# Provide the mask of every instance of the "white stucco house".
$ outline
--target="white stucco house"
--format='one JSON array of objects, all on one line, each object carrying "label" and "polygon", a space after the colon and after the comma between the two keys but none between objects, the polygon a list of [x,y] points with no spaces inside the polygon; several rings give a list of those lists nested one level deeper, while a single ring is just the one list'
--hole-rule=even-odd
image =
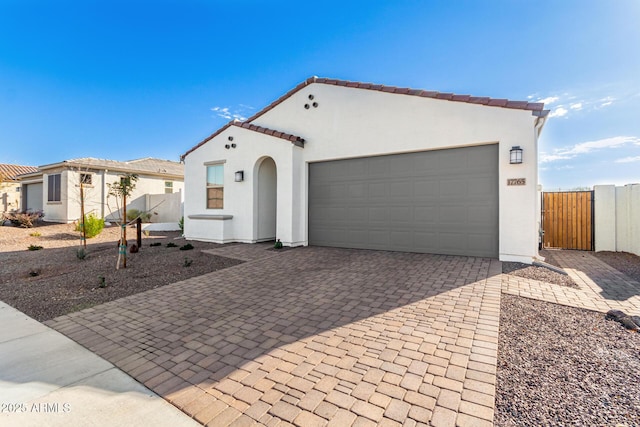
[{"label": "white stucco house", "polygon": [[22,174],[36,172],[37,168],[35,167],[0,163],[0,213],[20,210],[21,204],[21,186],[17,177]]},{"label": "white stucco house", "polygon": [[144,212],[156,205],[154,195],[167,195],[166,199],[156,210],[162,214],[152,217],[152,222],[177,222],[181,216],[184,182],[184,166],[178,162],[152,158],[144,158],[127,161],[116,161],[88,157],[39,166],[36,172],[20,175],[22,199],[22,210],[43,211],[45,215],[43,220],[49,222],[70,223],[81,218],[80,191],[80,183],[83,183],[85,206],[85,212],[94,214],[109,221],[118,220],[122,214],[113,197],[109,197],[108,185],[119,181],[127,172],[138,176],[135,189],[127,202],[127,209],[137,209]]},{"label": "white stucco house", "polygon": [[539,221],[537,140],[548,114],[543,104],[436,92],[314,77],[306,80],[244,122],[231,121],[185,153],[185,238],[217,242],[255,242],[278,239],[286,246],[314,245],[489,257],[531,263],[538,255]]}]

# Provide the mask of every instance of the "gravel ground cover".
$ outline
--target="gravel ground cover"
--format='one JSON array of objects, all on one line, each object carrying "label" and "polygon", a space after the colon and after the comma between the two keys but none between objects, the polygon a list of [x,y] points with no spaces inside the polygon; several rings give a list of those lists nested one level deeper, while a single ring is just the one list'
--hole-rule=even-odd
[{"label": "gravel ground cover", "polygon": [[628,331],[615,321],[605,320],[604,314],[503,294],[502,298],[498,357],[495,426],[640,426],[640,334]]},{"label": "gravel ground cover", "polygon": [[512,262],[502,262],[502,271],[503,273],[525,278],[574,288],[578,289],[580,287],[569,276],[554,271],[548,268],[539,266],[535,266],[522,263]]},{"label": "gravel ground cover", "polygon": [[[238,264],[243,261],[203,253],[202,250],[220,247],[215,243],[191,242],[195,249],[183,251],[179,248],[187,243],[178,232],[151,232],[149,236],[143,235],[142,247],[138,253],[127,253],[127,268],[116,269],[119,235],[118,227],[105,228],[101,234],[87,241],[87,255],[85,259],[78,259],[79,235],[72,224],[42,224],[28,229],[10,226],[0,226],[0,299],[37,320],[44,321],[68,313],[207,273]],[[131,227],[127,232],[128,244],[135,243],[136,229]],[[43,246],[42,250],[30,251],[26,249],[31,245]],[[177,247],[167,247],[167,243],[174,243]],[[160,243],[160,246],[149,246],[153,243]]]}]

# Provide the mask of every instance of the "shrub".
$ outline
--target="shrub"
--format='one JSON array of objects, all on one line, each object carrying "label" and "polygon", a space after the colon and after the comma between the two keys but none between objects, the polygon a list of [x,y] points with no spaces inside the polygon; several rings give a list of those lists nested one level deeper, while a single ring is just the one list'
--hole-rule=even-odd
[{"label": "shrub", "polygon": [[178,224],[181,231],[184,235],[184,216],[182,216],[179,221]]},{"label": "shrub", "polygon": [[81,260],[83,260],[86,258],[87,254],[85,248],[81,247],[82,248],[77,248],[76,253],[76,257]]},{"label": "shrub", "polygon": [[179,248],[179,250],[190,250],[194,249],[194,246],[189,243],[186,244]]},{"label": "shrub", "polygon": [[184,267],[188,267],[192,265],[193,260],[187,257],[185,257],[183,265]]},{"label": "shrub", "polygon": [[44,217],[44,213],[41,211],[30,212],[10,212],[2,214],[4,220],[9,220],[13,225],[18,226],[25,228],[29,228],[33,227],[34,223],[38,221]]},{"label": "shrub", "polygon": [[151,247],[155,247],[160,246],[163,244],[160,242],[153,242],[155,243],[151,243],[150,246]]},{"label": "shrub", "polygon": [[274,245],[274,248],[277,249],[282,249],[283,247],[283,245],[281,241],[279,240],[281,239],[277,239],[277,240]]},{"label": "shrub", "polygon": [[143,212],[137,209],[130,209],[128,210],[127,211],[127,221],[129,222],[134,221],[137,217],[141,217],[142,222],[147,223],[149,223],[151,218],[152,214],[147,212]]},{"label": "shrub", "polygon": [[170,248],[175,247],[179,246],[178,245],[172,242],[170,242],[166,244],[166,247]]},{"label": "shrub", "polygon": [[43,249],[43,246],[35,245],[31,244],[28,248],[29,251],[35,251]]},{"label": "shrub", "polygon": [[[104,219],[98,217],[93,214],[90,214],[85,217],[85,222],[84,226],[86,235],[86,238],[92,238],[96,236],[101,233],[104,228],[105,224]],[[79,222],[76,226],[76,231],[81,231],[81,226]]]},{"label": "shrub", "polygon": [[35,237],[40,237],[41,235],[42,234],[38,232],[37,232],[30,233],[30,236]]}]

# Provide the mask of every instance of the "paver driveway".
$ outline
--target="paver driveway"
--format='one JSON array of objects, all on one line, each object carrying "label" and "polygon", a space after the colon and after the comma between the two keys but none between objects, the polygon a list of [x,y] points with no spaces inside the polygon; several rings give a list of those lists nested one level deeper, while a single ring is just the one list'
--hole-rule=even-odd
[{"label": "paver driveway", "polygon": [[54,319],[46,323],[102,356],[201,422],[208,425],[376,425],[491,425],[493,418],[500,296],[500,263],[496,260],[449,256],[310,247],[276,252],[263,245],[234,245],[215,250],[220,254],[250,260],[243,264]]}]

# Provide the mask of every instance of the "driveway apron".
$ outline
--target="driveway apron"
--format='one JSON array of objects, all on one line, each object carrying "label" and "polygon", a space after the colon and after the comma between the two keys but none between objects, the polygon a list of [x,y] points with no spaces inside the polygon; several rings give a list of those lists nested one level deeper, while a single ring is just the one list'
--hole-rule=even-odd
[{"label": "driveway apron", "polygon": [[451,256],[313,247],[276,251],[268,250],[269,245],[235,245],[213,250],[215,254],[247,260],[242,264],[54,319],[46,323],[106,359],[204,425],[324,426],[378,425],[491,426],[493,418],[501,285],[500,264],[497,260]]}]

